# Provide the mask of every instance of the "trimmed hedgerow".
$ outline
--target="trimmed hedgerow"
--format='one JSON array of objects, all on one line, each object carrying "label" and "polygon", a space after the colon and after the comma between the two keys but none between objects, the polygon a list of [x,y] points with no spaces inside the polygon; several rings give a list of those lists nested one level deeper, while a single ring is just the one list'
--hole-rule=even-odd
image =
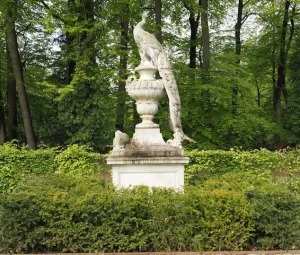
[{"label": "trimmed hedgerow", "polygon": [[289,191],[284,185],[276,184],[261,178],[254,174],[233,172],[225,174],[220,178],[211,179],[204,182],[202,186],[187,186],[184,193],[170,189],[154,188],[150,191],[147,187],[137,187],[133,189],[116,190],[110,184],[95,175],[77,177],[63,174],[55,174],[43,175],[24,181],[10,194],[2,194],[0,198],[0,252],[27,253],[50,252],[108,252],[163,251],[232,250],[255,249],[300,249],[300,230],[299,195],[295,192]]},{"label": "trimmed hedgerow", "polygon": [[258,174],[270,173],[273,177],[277,175],[293,177],[300,174],[300,149],[288,150],[284,150],[272,152],[265,149],[260,150],[246,151],[233,150],[229,151],[216,150],[210,151],[197,151],[197,150],[186,152],[187,156],[190,156],[190,161],[185,170],[185,179],[186,183],[194,185],[202,182],[213,176],[222,175],[231,172],[254,172]]},{"label": "trimmed hedgerow", "polygon": [[299,150],[286,150],[275,152],[265,150],[249,151],[213,151],[201,152],[197,151],[187,152],[192,161],[186,167],[186,183],[194,186],[186,185],[184,193],[168,189],[154,189],[150,190],[146,187],[139,187],[132,189],[115,190],[109,181],[100,178],[103,172],[108,170],[104,163],[104,157],[85,148],[75,145],[62,150],[56,148],[31,151],[25,148],[18,148],[12,145],[4,145],[0,151],[0,253],[76,252],[177,251],[263,249],[300,249],[300,184],[298,175],[300,171]]},{"label": "trimmed hedgerow", "polygon": [[35,173],[37,174],[50,172],[54,172],[56,168],[56,165],[54,161],[56,154],[56,148],[50,148],[35,150],[37,151],[30,150],[26,147],[19,147],[13,144],[8,143],[1,146],[0,149],[0,169],[6,167],[14,170],[19,172],[23,174]]},{"label": "trimmed hedgerow", "polygon": [[0,149],[0,193],[8,193],[12,191],[23,178],[32,174],[37,174],[62,173],[79,176],[80,175],[85,175],[97,172],[109,172],[109,170],[105,164],[105,158],[103,155],[91,151],[87,148],[76,145],[67,146],[69,147],[63,149],[57,148],[43,148],[35,151],[30,150],[26,147],[19,147],[13,144],[9,144],[2,145]]},{"label": "trimmed hedgerow", "polygon": [[206,249],[210,250],[229,249],[241,249],[247,245],[247,241],[252,234],[253,224],[251,217],[251,208],[244,195],[237,192],[225,190],[216,190],[212,192],[203,191],[196,187],[188,187],[184,193],[176,192],[170,189],[155,189],[151,191],[146,187],[139,187],[131,189],[116,190],[111,186],[98,178],[92,176],[79,178],[58,174],[52,174],[35,178],[22,183],[12,193],[2,196],[0,200],[0,252],[28,253],[49,252],[101,252],[136,251],[152,251],[189,250]]}]

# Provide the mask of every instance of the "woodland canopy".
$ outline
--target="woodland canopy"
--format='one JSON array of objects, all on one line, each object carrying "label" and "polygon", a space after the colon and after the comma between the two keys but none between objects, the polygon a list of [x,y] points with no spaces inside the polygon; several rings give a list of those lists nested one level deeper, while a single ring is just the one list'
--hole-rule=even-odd
[{"label": "woodland canopy", "polygon": [[[125,92],[125,81],[140,61],[132,34],[133,28],[141,18],[142,12],[146,10],[149,15],[148,31],[155,34],[165,47],[172,63],[182,100],[182,120],[185,133],[198,142],[187,147],[201,149],[227,149],[237,146],[247,149],[263,148],[274,149],[299,144],[300,130],[300,0],[226,0],[164,0],[101,0],[1,0],[0,10],[0,144],[16,139],[34,149],[40,144],[51,146],[64,146],[76,143],[89,146],[98,151],[103,152],[109,151],[116,128],[131,135],[139,119],[135,109],[135,103]],[[168,118],[168,104],[165,98],[160,104],[156,121],[160,123],[163,135],[166,139],[171,137]]]}]

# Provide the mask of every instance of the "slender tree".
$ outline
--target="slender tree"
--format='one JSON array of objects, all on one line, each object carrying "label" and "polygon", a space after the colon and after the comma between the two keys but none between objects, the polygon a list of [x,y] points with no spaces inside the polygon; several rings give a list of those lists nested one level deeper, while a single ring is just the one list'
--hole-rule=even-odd
[{"label": "slender tree", "polygon": [[129,7],[128,3],[124,3],[124,8],[123,12],[124,12],[120,20],[121,36],[120,43],[121,47],[120,52],[119,73],[118,90],[118,97],[117,112],[116,125],[116,129],[122,131],[124,130],[124,126],[125,104],[125,88],[127,76],[128,53],[128,43],[129,39],[128,34],[129,24],[128,15]]},{"label": "slender tree", "polygon": [[8,139],[6,131],[5,119],[3,103],[2,98],[2,94],[0,89],[0,145],[4,144]]},{"label": "slender tree", "polygon": [[277,80],[276,85],[274,88],[274,93],[273,98],[275,113],[276,118],[277,122],[281,122],[281,94],[283,94],[287,104],[287,100],[286,77],[286,70],[287,58],[289,51],[294,32],[294,24],[293,17],[295,13],[295,7],[292,9],[291,24],[291,29],[289,38],[287,39],[289,12],[291,5],[290,1],[286,0],[285,2],[280,36],[279,41],[279,56],[277,72]]},{"label": "slender tree", "polygon": [[155,6],[154,11],[155,9],[155,14],[156,32],[156,37],[161,44],[163,42],[162,35],[162,0],[154,0],[155,2]]},{"label": "slender tree", "polygon": [[[190,34],[190,42],[189,61],[189,67],[195,69],[196,69],[197,59],[197,36],[200,18],[200,12],[195,13],[195,8],[187,3],[184,4],[185,8],[189,11]],[[202,0],[199,0],[199,4],[201,1]]]},{"label": "slender tree", "polygon": [[9,51],[7,46],[7,119],[8,123],[7,128],[8,138],[11,142],[12,139],[16,139],[18,138],[17,127],[17,100],[16,81],[14,77],[13,70],[13,68],[11,62]]},{"label": "slender tree", "polygon": [[[238,9],[237,18],[235,26],[235,48],[236,60],[236,64],[240,65],[241,46],[242,48],[241,41],[241,33],[242,23],[243,11],[244,5],[243,0],[239,0],[238,3]],[[233,88],[232,101],[232,112],[233,114],[237,113],[238,103],[238,93],[239,89],[238,84],[234,84]],[[237,74],[239,74],[239,70],[237,70]]]},{"label": "slender tree", "polygon": [[27,141],[28,147],[33,150],[37,149],[37,144],[32,123],[32,121],[26,90],[24,84],[23,72],[22,67],[18,46],[17,39],[17,35],[15,27],[15,19],[17,8],[17,1],[13,1],[11,8],[8,9],[6,20],[6,41],[10,59],[12,64],[14,76],[16,81],[16,85],[20,103],[24,125],[25,132]]},{"label": "slender tree", "polygon": [[[235,25],[235,48],[236,60],[236,64],[239,65],[241,60],[242,45],[241,36],[241,30],[244,23],[252,13],[248,12],[247,11],[244,15],[244,10],[246,6],[250,3],[251,0],[246,0],[244,3],[244,0],[238,0],[238,6],[237,17]],[[232,113],[235,114],[237,113],[238,105],[238,100],[239,86],[237,82],[233,85],[232,94]],[[237,76],[239,76],[240,70],[239,72],[239,67],[236,72]]]},{"label": "slender tree", "polygon": [[210,37],[209,32],[208,13],[208,0],[201,0],[200,3],[202,9],[201,18],[202,39],[203,65],[204,76],[207,77],[208,75],[209,70],[210,66]]}]

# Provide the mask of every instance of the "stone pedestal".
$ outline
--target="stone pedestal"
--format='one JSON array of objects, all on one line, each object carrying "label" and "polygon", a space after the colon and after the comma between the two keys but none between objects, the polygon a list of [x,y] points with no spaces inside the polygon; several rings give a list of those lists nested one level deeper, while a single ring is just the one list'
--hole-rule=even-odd
[{"label": "stone pedestal", "polygon": [[132,187],[138,185],[146,185],[150,187],[165,187],[177,189],[182,190],[184,183],[184,165],[190,160],[186,157],[112,157],[107,160],[108,164],[112,165],[113,171],[113,181],[114,185],[118,188],[125,188]]},{"label": "stone pedestal", "polygon": [[[124,149],[114,150],[111,157],[107,158],[107,163],[112,166],[113,183],[118,188],[126,188],[138,185],[146,185],[150,187],[165,187],[177,189],[182,189],[184,184],[184,165],[189,162],[189,158],[184,156],[182,149],[168,145],[162,140],[153,139],[159,135],[149,132],[140,137],[135,133],[134,137],[131,141]],[[138,140],[134,139],[138,136]],[[154,143],[158,141],[162,143]]]}]

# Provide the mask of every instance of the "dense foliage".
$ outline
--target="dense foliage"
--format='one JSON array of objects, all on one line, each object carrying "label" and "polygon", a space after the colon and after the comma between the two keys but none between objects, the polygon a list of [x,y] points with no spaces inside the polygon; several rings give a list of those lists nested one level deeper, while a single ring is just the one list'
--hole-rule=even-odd
[{"label": "dense foliage", "polygon": [[26,147],[19,147],[13,144],[6,144],[1,147],[0,154],[0,193],[8,193],[15,188],[20,181],[25,177],[32,174],[37,175],[55,173],[64,173],[68,175],[73,175],[82,176],[97,172],[101,172],[103,174],[107,174],[108,170],[104,163],[104,157],[98,153],[91,152],[90,149],[76,145],[69,146],[65,149],[55,148],[47,148],[36,150],[37,151],[30,150]]},{"label": "dense foliage", "polygon": [[[0,7],[0,252],[10,253],[67,252],[166,251],[268,249],[300,249],[300,202],[299,191],[300,153],[298,147],[300,140],[300,75],[299,0],[238,0],[163,0],[67,0],[2,0]],[[105,158],[96,152],[109,152],[116,128],[131,135],[138,120],[134,102],[125,93],[125,81],[139,63],[138,49],[133,39],[132,31],[146,9],[149,15],[146,30],[154,34],[163,44],[171,61],[182,102],[181,118],[184,132],[195,140],[195,144],[184,144],[192,161],[186,166],[186,185],[184,193],[170,190],[139,187],[129,190],[115,190],[110,181],[110,173],[104,163]],[[155,120],[160,126],[165,139],[171,138],[167,99],[160,101],[159,111]],[[292,148],[273,152],[259,148],[277,149]],[[28,148],[16,144],[27,144]]]},{"label": "dense foliage", "polygon": [[[77,145],[71,146],[64,150],[51,148],[34,151],[6,144],[0,155],[0,252],[27,253],[50,252],[102,252],[135,251],[176,251],[266,249],[300,249],[300,211],[299,150],[287,150],[272,152],[266,150],[246,151],[192,151],[187,153],[192,161],[186,168],[186,185],[183,193],[169,189],[140,187],[116,190],[111,183],[108,170],[103,161],[104,157]],[[16,168],[15,162],[22,159],[22,167]],[[38,167],[40,160],[46,161],[42,167]]]},{"label": "dense foliage", "polygon": [[[255,173],[262,176],[265,173],[269,173],[274,180],[278,177],[287,177],[292,187],[294,181],[298,182],[296,176],[300,173],[300,150],[286,149],[272,152],[266,149],[246,151],[235,150],[225,151],[220,150],[204,151],[190,151],[186,153],[190,158],[190,161],[185,170],[185,176],[186,182],[193,185],[206,180],[212,176],[218,176],[234,171]],[[297,188],[296,184],[295,188]]]},{"label": "dense foliage", "polygon": [[[142,11],[147,10],[149,15],[147,29],[161,40],[172,62],[182,101],[182,121],[185,133],[198,142],[190,145],[190,149],[227,149],[237,146],[251,149],[263,147],[272,149],[299,144],[299,68],[299,0],[274,1],[260,0],[250,1],[182,0],[178,1],[122,0],[95,1],[91,0],[46,0],[4,0],[0,8],[0,143],[14,139],[27,144],[29,138],[23,123],[28,119],[17,101],[19,94],[25,97],[25,92],[19,91],[19,87],[25,86],[28,97],[32,122],[35,134],[29,132],[33,145],[29,144],[31,148],[36,149],[35,141],[52,146],[63,146],[76,143],[89,146],[99,151],[108,152],[115,130],[119,129],[131,134],[138,119],[133,101],[124,93],[125,81],[139,63],[138,50],[133,40],[132,29],[140,20]],[[170,138],[167,102],[162,100],[156,122],[160,122],[164,138]],[[20,62],[12,63],[8,46],[12,35],[18,39],[18,45],[13,50],[20,54]],[[21,72],[25,80],[19,85],[15,83]],[[15,65],[19,67],[19,73],[14,70]],[[16,86],[19,93],[16,98]]]}]

